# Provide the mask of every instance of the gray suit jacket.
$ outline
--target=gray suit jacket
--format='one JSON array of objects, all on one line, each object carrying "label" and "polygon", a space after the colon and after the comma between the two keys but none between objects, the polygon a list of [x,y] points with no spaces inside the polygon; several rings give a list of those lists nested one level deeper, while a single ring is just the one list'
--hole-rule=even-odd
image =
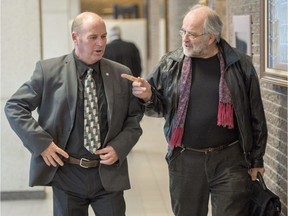
[{"label": "gray suit jacket", "polygon": [[[60,57],[37,62],[35,70],[30,80],[23,84],[7,102],[5,108],[6,115],[12,128],[22,141],[24,145],[32,154],[30,168],[29,186],[44,185],[49,185],[55,174],[57,168],[51,166],[47,166],[42,158],[41,154],[49,145],[53,140],[60,148],[65,149],[74,121],[77,97],[77,78],[75,61],[72,52],[71,54]],[[138,140],[142,133],[140,125],[140,121],[143,117],[143,113],[137,100],[132,94],[131,87],[131,83],[125,79],[121,78],[120,73],[132,73],[128,68],[115,62],[102,58],[100,64],[108,107],[108,121],[109,129],[103,146],[111,145],[116,151],[119,158],[119,163],[110,166],[104,165],[100,165],[100,175],[104,188],[108,191],[116,191],[128,189],[130,188],[127,163],[126,157]],[[38,120],[34,119],[31,113],[36,108],[38,112]]]}]

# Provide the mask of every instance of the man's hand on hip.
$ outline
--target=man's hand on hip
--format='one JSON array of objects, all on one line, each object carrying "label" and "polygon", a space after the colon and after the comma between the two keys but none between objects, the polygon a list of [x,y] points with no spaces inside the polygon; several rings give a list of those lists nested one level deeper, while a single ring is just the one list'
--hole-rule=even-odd
[{"label": "man's hand on hip", "polygon": [[64,163],[59,156],[60,155],[61,155],[66,158],[70,157],[69,156],[65,151],[60,148],[53,142],[41,153],[41,155],[43,159],[47,165],[47,166],[51,166],[51,165],[55,167],[58,165],[63,166],[64,164]]}]

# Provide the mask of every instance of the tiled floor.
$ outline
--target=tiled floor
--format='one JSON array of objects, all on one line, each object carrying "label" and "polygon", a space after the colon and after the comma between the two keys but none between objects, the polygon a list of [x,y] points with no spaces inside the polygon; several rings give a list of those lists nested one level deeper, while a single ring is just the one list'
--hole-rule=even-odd
[{"label": "tiled floor", "polygon": [[[129,170],[132,189],[125,192],[125,196],[127,208],[126,215],[129,216],[172,216],[172,214],[168,189],[168,175],[166,163],[164,159],[166,152],[166,142],[163,133],[163,119],[144,117],[142,124],[144,132],[138,143],[134,148],[128,157],[129,163]],[[43,200],[10,201],[3,201],[1,204],[1,216],[52,216],[52,197],[50,188],[47,188],[47,199]],[[95,214],[91,209],[89,211],[91,216]]]}]

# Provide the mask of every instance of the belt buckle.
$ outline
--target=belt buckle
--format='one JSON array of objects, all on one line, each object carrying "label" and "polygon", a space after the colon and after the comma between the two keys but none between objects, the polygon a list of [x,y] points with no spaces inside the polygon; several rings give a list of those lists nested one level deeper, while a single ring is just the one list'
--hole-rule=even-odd
[{"label": "belt buckle", "polygon": [[213,152],[214,150],[214,148],[210,147],[207,149],[207,152]]},{"label": "belt buckle", "polygon": [[214,148],[210,147],[205,150],[204,151],[205,155],[206,154],[214,152]]},{"label": "belt buckle", "polygon": [[87,166],[83,165],[83,160],[84,162],[88,162],[91,161],[85,158],[81,158],[80,161],[79,165],[83,168],[90,168]]}]

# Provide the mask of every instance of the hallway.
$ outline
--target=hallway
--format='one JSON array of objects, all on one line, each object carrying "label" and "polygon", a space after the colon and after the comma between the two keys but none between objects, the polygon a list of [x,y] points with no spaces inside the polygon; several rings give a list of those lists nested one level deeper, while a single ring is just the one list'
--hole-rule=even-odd
[{"label": "hallway", "polygon": [[[163,119],[144,117],[142,121],[142,125],[144,132],[138,143],[134,148],[128,157],[129,163],[129,170],[132,189],[125,192],[126,203],[127,207],[126,216],[173,216],[170,205],[170,201],[168,187],[168,177],[167,166],[164,158],[166,153],[166,142],[163,133]],[[1,206],[1,215],[4,216],[53,216],[52,205],[52,196],[50,188],[47,188],[47,199],[43,200],[10,201],[2,201]],[[92,209],[89,210],[91,216],[94,215]]]}]

